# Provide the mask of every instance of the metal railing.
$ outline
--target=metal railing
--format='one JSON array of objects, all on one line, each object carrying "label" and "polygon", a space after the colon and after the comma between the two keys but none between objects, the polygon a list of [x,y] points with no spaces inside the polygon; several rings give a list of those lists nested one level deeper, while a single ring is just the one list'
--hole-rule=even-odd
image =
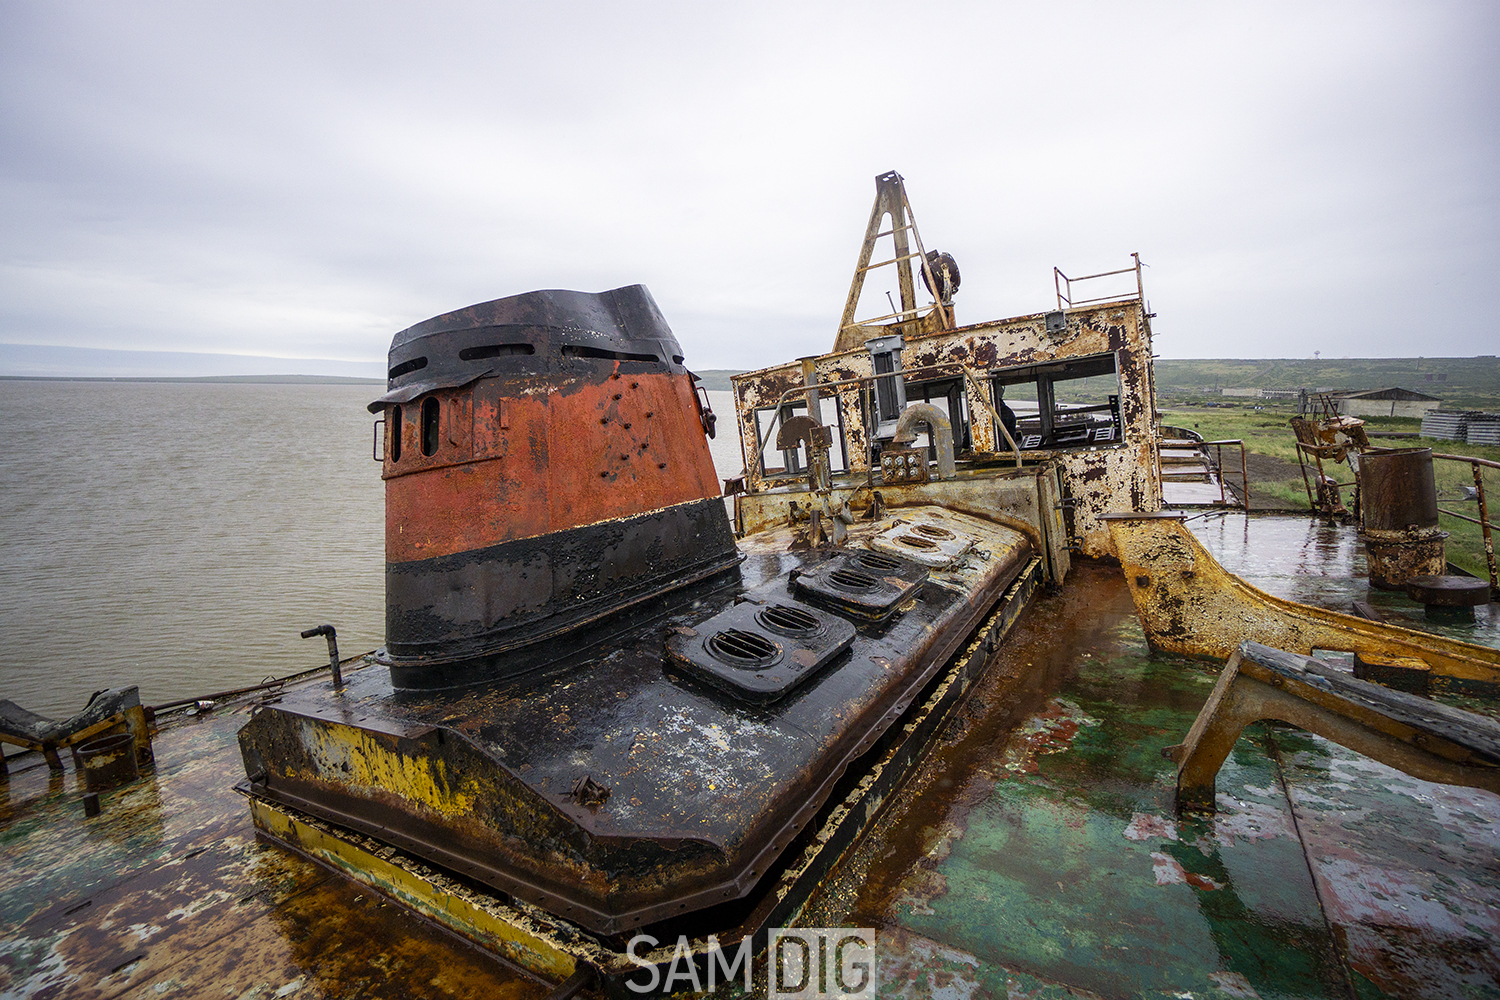
[{"label": "metal railing", "polygon": [[1483,468],[1500,469],[1500,463],[1476,457],[1445,454],[1433,452],[1432,458],[1467,463],[1471,466],[1476,490],[1479,517],[1475,518],[1461,512],[1438,508],[1440,513],[1480,526],[1483,540],[1492,597],[1500,598],[1500,579],[1497,575],[1497,565],[1492,530],[1500,529],[1500,525],[1490,524],[1484,481],[1482,472]]},{"label": "metal railing", "polygon": [[1228,498],[1226,494],[1225,477],[1222,461],[1222,446],[1231,445],[1238,445],[1240,449],[1241,465],[1241,508],[1249,512],[1248,464],[1245,445],[1242,439],[1223,439],[1225,440],[1207,441],[1202,443],[1202,448],[1215,447],[1215,467],[1218,471],[1218,477],[1220,488],[1220,503],[1228,506]]},{"label": "metal railing", "polygon": [[[1141,270],[1143,266],[1138,253],[1132,253],[1133,267],[1070,278],[1058,268],[1054,266],[1054,282],[1059,310],[1087,304],[1115,301],[1144,300]],[[1126,293],[1113,294],[1089,298],[1073,299],[1073,282],[1081,282],[1133,273],[1136,279],[1136,289],[1134,294]]]}]

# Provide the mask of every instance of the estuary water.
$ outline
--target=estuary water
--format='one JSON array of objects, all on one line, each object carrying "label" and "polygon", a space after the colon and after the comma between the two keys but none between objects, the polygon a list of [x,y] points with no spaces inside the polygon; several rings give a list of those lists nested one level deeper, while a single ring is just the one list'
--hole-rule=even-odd
[{"label": "estuary water", "polygon": [[[342,655],[364,652],[383,643],[384,488],[372,452],[373,419],[364,405],[383,391],[380,385],[39,381],[0,380],[0,609],[0,695],[44,716],[70,716],[100,688],[138,683],[144,704],[156,704],[250,684],[327,663],[324,639],[302,640],[298,631],[327,622],[336,626]],[[742,468],[729,392],[710,393],[722,432],[711,445],[721,478]]]}]

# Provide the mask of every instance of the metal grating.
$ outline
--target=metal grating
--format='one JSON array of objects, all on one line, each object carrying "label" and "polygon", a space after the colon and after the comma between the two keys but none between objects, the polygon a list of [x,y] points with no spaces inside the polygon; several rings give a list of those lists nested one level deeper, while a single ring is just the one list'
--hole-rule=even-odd
[{"label": "metal grating", "polygon": [[917,594],[928,580],[928,570],[896,552],[846,551],[814,569],[795,577],[794,586],[797,596],[832,609],[837,613],[868,621],[885,621]]},{"label": "metal grating", "polygon": [[828,574],[828,579],[831,584],[840,589],[855,592],[867,592],[874,589],[878,582],[876,578],[857,569],[841,568],[835,570]]},{"label": "metal grating", "polygon": [[838,663],[856,635],[855,627],[845,620],[792,603],[782,596],[786,584],[779,580],[758,592],[765,596],[739,602],[694,627],[674,629],[667,635],[664,666],[670,674],[701,682],[740,702],[767,704],[778,700]]},{"label": "metal grating", "polygon": [[818,634],[822,629],[822,625],[814,615],[802,609],[786,605],[777,604],[766,608],[757,613],[756,618],[767,629],[781,634],[795,636],[809,636]]},{"label": "metal grating", "polygon": [[781,653],[781,647],[769,638],[754,632],[731,628],[717,632],[710,637],[705,644],[708,651],[718,659],[737,667],[752,668],[769,665],[777,660]]}]

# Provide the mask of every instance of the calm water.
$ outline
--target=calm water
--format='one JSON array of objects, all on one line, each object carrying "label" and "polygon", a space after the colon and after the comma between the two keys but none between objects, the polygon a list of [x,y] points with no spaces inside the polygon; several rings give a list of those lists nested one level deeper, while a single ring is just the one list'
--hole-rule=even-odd
[{"label": "calm water", "polygon": [[[383,486],[371,455],[372,419],[363,406],[382,391],[378,386],[0,381],[0,424],[6,431],[0,468],[0,695],[45,715],[64,716],[80,709],[94,689],[136,683],[147,705],[247,685],[327,662],[325,642],[299,638],[299,630],[325,622],[335,624],[344,655],[370,650],[383,642]],[[722,477],[742,467],[728,392],[710,393],[722,433],[711,445]]]}]

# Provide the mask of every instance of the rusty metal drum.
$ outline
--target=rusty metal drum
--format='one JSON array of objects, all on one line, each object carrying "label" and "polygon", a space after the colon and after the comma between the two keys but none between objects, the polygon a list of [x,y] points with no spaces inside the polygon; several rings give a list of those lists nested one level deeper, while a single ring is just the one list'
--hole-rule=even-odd
[{"label": "rusty metal drum", "polygon": [[91,792],[97,792],[136,780],[139,776],[134,737],[129,731],[97,737],[77,746],[78,761],[87,789]]},{"label": "rusty metal drum", "polygon": [[1402,589],[1412,576],[1441,575],[1446,567],[1444,540],[1448,533],[1438,529],[1438,510],[1431,448],[1371,450],[1360,456],[1361,509],[1371,585],[1384,589]]}]

